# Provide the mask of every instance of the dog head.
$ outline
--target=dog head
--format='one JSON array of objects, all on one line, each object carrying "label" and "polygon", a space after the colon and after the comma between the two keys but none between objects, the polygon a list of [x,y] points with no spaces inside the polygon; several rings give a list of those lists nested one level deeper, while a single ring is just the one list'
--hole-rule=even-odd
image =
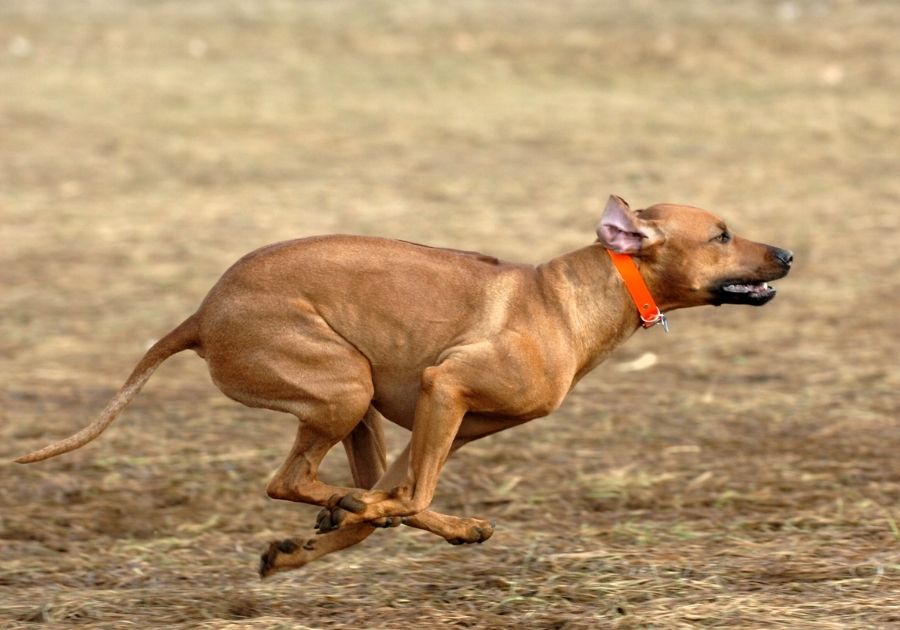
[{"label": "dog head", "polygon": [[733,234],[722,219],[700,208],[670,204],[658,204],[643,210],[631,210],[626,202],[619,197],[611,196],[597,227],[598,240],[604,247],[620,253],[629,254],[638,259],[641,272],[658,302],[670,309],[709,304],[734,304],[763,305],[775,297],[776,291],[767,282],[784,277],[790,269],[794,257],[790,251],[745,239]]}]

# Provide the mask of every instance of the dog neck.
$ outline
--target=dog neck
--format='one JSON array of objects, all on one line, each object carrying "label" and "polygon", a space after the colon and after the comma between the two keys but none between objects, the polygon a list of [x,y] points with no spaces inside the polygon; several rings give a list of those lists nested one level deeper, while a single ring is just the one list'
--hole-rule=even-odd
[{"label": "dog neck", "polygon": [[538,267],[540,282],[550,308],[556,309],[567,328],[566,333],[575,352],[578,365],[576,379],[582,376],[598,364],[616,347],[626,340],[641,327],[641,319],[632,299],[604,247],[599,244],[593,244],[558,257]]}]

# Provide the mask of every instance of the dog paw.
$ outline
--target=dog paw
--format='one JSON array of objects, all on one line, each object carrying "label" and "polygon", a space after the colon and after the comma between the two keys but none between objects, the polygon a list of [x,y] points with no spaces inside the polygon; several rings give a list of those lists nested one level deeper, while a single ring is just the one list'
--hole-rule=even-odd
[{"label": "dog paw", "polygon": [[316,533],[321,534],[336,530],[348,515],[347,511],[338,507],[324,508],[318,514],[315,527]]},{"label": "dog paw", "polygon": [[448,543],[453,545],[472,544],[480,544],[489,539],[492,535],[494,531],[494,527],[493,523],[486,523],[476,526],[471,526],[463,536],[448,538],[446,539]]},{"label": "dog paw", "polygon": [[299,542],[293,539],[285,539],[278,541],[272,541],[267,549],[260,557],[259,574],[260,578],[266,578],[280,571],[301,566],[306,562],[298,562],[298,558],[292,558],[290,562],[286,562],[285,556],[294,556],[307,551],[312,551],[316,545],[314,539]]}]

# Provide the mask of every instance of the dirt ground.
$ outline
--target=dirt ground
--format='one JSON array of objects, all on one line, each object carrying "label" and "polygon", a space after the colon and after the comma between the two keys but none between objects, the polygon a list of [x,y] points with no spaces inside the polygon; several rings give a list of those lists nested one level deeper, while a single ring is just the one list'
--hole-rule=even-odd
[{"label": "dirt ground", "polygon": [[[542,2],[109,1],[0,0],[0,460],[0,626],[124,628],[432,628],[900,628],[900,328],[895,318],[900,307],[900,116],[900,8],[894,1],[740,1]],[[468,446],[447,465],[435,504],[440,510],[495,519],[497,533],[482,546],[456,547],[408,527],[378,532],[360,546],[261,583],[256,559],[269,540],[311,533],[316,508],[267,500],[264,485],[291,445],[295,421],[284,415],[242,407],[221,395],[194,354],[173,356],[103,438],[77,452],[29,467],[8,463],[13,457],[77,430],[101,409],[149,344],[192,312],[219,274],[241,254],[269,242],[318,233],[378,234],[536,263],[589,242],[604,199],[613,192],[639,206],[670,200],[706,207],[726,217],[739,233],[795,250],[797,264],[770,305],[675,312],[670,333],[642,331],[578,386],[554,415]],[[339,448],[324,463],[325,478],[350,483]],[[393,452],[406,436],[391,429]]]}]

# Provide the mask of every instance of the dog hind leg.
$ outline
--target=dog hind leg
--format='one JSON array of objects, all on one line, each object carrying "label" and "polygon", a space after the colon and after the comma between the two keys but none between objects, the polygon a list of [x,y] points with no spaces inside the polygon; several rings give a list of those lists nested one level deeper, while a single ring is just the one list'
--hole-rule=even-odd
[{"label": "dog hind leg", "polygon": [[343,441],[354,482],[357,487],[365,489],[371,489],[383,475],[387,466],[385,442],[382,419],[376,410],[371,405],[363,419]]},{"label": "dog hind leg", "polygon": [[[293,538],[272,542],[261,557],[259,571],[262,578],[281,572],[299,568],[320,557],[362,542],[375,530],[375,524],[361,523],[354,526],[308,538]],[[386,466],[386,453],[381,417],[370,406],[365,416],[343,440],[355,485],[370,490],[382,476]],[[279,493],[285,488],[296,487],[297,479],[306,479],[305,484],[301,485],[308,493],[310,488],[310,472],[307,460],[301,457],[290,457],[273,480],[280,479],[277,485]],[[399,519],[392,521],[383,518],[379,526],[400,525]]]},{"label": "dog hind leg", "polygon": [[326,453],[342,438],[319,431],[316,427],[301,420],[293,446],[287,458],[267,485],[266,492],[270,498],[323,506],[333,503],[349,489],[344,487],[327,484],[318,480],[317,475],[319,466]]},{"label": "dog hind leg", "polygon": [[307,539],[287,539],[270,543],[269,548],[261,555],[259,574],[262,579],[277,573],[299,568],[320,557],[339,550],[355,545],[369,536],[376,528],[367,522],[358,524]]}]

